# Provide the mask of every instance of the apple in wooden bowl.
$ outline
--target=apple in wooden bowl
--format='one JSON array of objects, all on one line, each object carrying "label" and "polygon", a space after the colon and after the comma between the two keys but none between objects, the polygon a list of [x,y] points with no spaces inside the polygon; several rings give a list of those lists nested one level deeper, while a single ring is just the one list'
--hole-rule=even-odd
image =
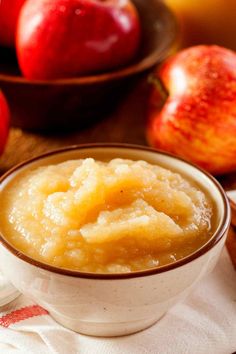
[{"label": "apple in wooden bowl", "polygon": [[28,0],[22,8],[19,16],[16,39],[16,46],[19,65],[24,76],[30,80],[49,80],[97,74],[124,66],[130,63],[137,54],[141,38],[141,27],[138,12],[131,0],[37,0]]},{"label": "apple in wooden bowl", "polygon": [[[138,48],[134,50],[134,57],[128,55],[122,66],[119,62],[106,68],[102,67],[91,68],[91,74],[84,70],[76,74],[72,72],[52,73],[53,69],[57,70],[56,65],[51,65],[49,72],[51,74],[37,76],[26,73],[21,55],[21,46],[18,41],[17,50],[21,68],[27,78],[21,74],[14,52],[2,48],[0,52],[0,84],[9,102],[12,114],[12,123],[22,128],[34,130],[62,130],[84,126],[110,112],[124,92],[135,80],[139,76],[151,69],[156,64],[166,57],[174,45],[177,31],[175,17],[163,3],[156,0],[145,2],[141,0],[133,0],[139,17],[141,38]],[[25,10],[26,3],[22,9],[19,21],[20,23],[22,14]],[[27,54],[27,45],[23,52],[22,56]],[[63,54],[63,58],[58,58],[65,60],[67,56]],[[70,67],[71,63],[67,62],[66,67]],[[111,3],[116,1],[107,1]]]},{"label": "apple in wooden bowl", "polygon": [[18,17],[22,6],[25,1],[26,0],[1,0],[0,3],[0,45],[6,46],[9,47],[14,47],[15,43],[15,35]]}]

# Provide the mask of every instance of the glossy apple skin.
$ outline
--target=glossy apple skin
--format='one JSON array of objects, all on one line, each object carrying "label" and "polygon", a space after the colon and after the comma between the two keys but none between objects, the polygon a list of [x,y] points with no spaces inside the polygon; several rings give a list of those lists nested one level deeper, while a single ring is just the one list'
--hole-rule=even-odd
[{"label": "glossy apple skin", "polygon": [[1,0],[0,3],[0,45],[6,46],[9,47],[14,47],[15,45],[15,40],[16,26],[20,10],[25,0]]},{"label": "glossy apple skin", "polygon": [[147,137],[150,144],[155,147],[168,151],[195,163],[214,174],[221,174],[236,170],[236,53],[218,46],[205,46],[201,45],[189,48],[180,52],[166,61],[159,71],[154,74],[159,77],[169,94],[161,110],[160,107],[160,91],[153,87],[151,94],[148,117]]},{"label": "glossy apple skin", "polygon": [[28,0],[23,7],[19,19],[17,34],[17,52],[20,67],[24,76],[29,79],[44,80],[63,78],[83,75],[110,70],[126,64],[132,60],[136,54],[139,46],[141,32],[139,18],[136,10],[129,0],[33,0]]},{"label": "glossy apple skin", "polygon": [[0,154],[2,153],[5,147],[8,135],[9,129],[9,119],[10,115],[8,105],[6,100],[2,92],[0,90]]}]

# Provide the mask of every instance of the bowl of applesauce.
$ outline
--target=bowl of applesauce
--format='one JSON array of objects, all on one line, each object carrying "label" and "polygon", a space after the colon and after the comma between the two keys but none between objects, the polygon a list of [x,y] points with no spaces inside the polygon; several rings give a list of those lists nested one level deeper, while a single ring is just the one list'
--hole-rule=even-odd
[{"label": "bowl of applesauce", "polygon": [[186,297],[193,287],[204,275],[212,270],[217,261],[225,241],[230,222],[230,207],[222,187],[213,177],[197,167],[172,155],[146,147],[121,144],[91,144],[68,147],[45,154],[16,166],[1,177],[0,192],[1,211],[0,222],[0,267],[6,276],[18,290],[48,310],[52,317],[66,327],[84,334],[100,336],[117,336],[137,332],[155,323],[175,304]]}]

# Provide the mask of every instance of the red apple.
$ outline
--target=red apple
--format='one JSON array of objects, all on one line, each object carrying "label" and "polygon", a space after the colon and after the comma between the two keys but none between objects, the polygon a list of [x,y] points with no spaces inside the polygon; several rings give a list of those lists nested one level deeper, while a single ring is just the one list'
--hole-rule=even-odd
[{"label": "red apple", "polygon": [[213,174],[225,173],[236,169],[236,53],[222,47],[201,45],[189,48],[178,53],[166,61],[159,71],[155,73],[155,77],[160,79],[165,89],[169,94],[161,110],[158,107],[160,94],[159,89],[153,88],[150,102],[147,135],[150,144],[156,147],[178,155],[201,166]]},{"label": "red apple", "polygon": [[7,102],[2,92],[0,90],[0,155],[3,151],[7,140],[9,128],[9,111]]},{"label": "red apple", "polygon": [[44,80],[61,78],[79,75],[84,75],[112,69],[128,63],[135,55],[138,49],[140,38],[140,27],[139,18],[136,9],[129,0],[28,0],[23,7],[19,18],[17,34],[17,50],[19,63],[24,76],[29,79]]},{"label": "red apple", "polygon": [[15,45],[15,40],[16,26],[20,10],[25,0],[0,0],[0,45],[12,47],[16,46]]}]

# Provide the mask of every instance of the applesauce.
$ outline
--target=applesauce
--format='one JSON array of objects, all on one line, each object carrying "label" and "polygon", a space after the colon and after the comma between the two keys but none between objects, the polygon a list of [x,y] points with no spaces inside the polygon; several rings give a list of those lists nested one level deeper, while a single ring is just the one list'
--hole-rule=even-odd
[{"label": "applesauce", "polygon": [[100,273],[119,273],[143,270],[171,263],[192,253],[205,244],[212,234],[212,205],[207,195],[191,182],[180,175],[157,165],[152,165],[144,161],[135,161],[124,159],[113,159],[108,162],[88,158],[79,160],[72,160],[52,165],[39,167],[24,172],[18,176],[3,190],[1,198],[2,215],[0,221],[2,231],[10,243],[19,250],[32,258],[51,265],[67,269]]}]

